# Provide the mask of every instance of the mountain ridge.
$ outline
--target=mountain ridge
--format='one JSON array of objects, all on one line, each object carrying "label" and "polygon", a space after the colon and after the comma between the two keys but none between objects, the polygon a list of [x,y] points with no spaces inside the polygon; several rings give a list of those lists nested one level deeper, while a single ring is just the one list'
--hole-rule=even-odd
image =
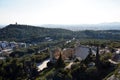
[{"label": "mountain ridge", "polygon": [[44,41],[46,37],[49,37],[53,39],[53,40],[68,39],[72,39],[73,37],[79,39],[100,39],[115,40],[120,40],[120,30],[87,30],[77,31],[73,31],[65,29],[57,28],[47,28],[36,26],[26,25],[16,24],[18,25],[14,24],[9,24],[11,25],[7,25],[6,27],[0,29],[0,40],[18,41],[27,42],[40,42]]},{"label": "mountain ridge", "polygon": [[120,22],[113,22],[109,23],[105,23],[93,24],[79,24],[75,25],[77,24],[73,25],[59,25],[55,24],[41,25],[44,27],[52,28],[56,27],[70,30],[75,31],[89,30],[120,30]]},{"label": "mountain ridge", "polygon": [[[11,25],[8,25],[5,27],[1,29],[0,30],[0,39],[3,40],[12,40],[19,41],[20,38],[20,41],[28,40],[28,43],[30,39],[30,42],[32,38],[32,42],[35,38],[36,41],[41,41],[46,37],[48,36],[54,38],[60,37],[61,38],[64,33],[66,33],[65,37],[69,36],[68,32],[69,33],[71,33],[71,31],[63,29],[59,29],[55,28],[54,29],[48,28],[39,27],[35,26],[25,25],[16,24],[18,25],[14,24],[9,24]],[[37,39],[39,40],[36,40]]]}]

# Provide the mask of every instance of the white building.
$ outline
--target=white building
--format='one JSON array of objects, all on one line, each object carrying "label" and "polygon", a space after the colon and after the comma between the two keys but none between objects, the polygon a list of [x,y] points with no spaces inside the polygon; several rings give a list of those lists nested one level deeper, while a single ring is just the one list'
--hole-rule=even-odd
[{"label": "white building", "polygon": [[9,42],[4,41],[3,40],[0,44],[3,49],[7,47],[8,43]]},{"label": "white building", "polygon": [[17,43],[13,41],[14,42],[11,42],[9,43],[11,48],[14,49],[12,48],[16,47]]},{"label": "white building", "polygon": [[27,47],[26,43],[19,43],[19,47],[26,48]]},{"label": "white building", "polygon": [[3,56],[9,56],[9,54],[10,54],[14,51],[11,49],[6,49],[1,51]]}]

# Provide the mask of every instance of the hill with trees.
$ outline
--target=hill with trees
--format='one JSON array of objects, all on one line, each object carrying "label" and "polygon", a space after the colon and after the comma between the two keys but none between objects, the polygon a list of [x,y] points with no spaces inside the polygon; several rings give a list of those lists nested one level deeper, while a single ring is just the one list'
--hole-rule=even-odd
[{"label": "hill with trees", "polygon": [[46,28],[34,26],[27,25],[11,24],[9,25],[8,25],[5,27],[0,29],[0,40],[16,41],[29,42],[39,42],[44,41],[45,38],[48,37],[52,38],[53,40],[68,39],[72,39],[74,37],[78,39],[100,39],[115,40],[120,40],[120,30],[96,30],[98,31],[92,30],[76,31],[72,31],[64,29],[56,28]]},{"label": "hill with trees", "polygon": [[38,42],[43,40],[44,39],[46,38],[44,37],[51,37],[53,39],[68,38],[71,36],[72,31],[67,30],[63,29],[59,29],[53,28],[55,29],[48,28],[38,27],[36,26],[22,25],[11,24],[1,29],[0,30],[0,39],[3,40],[8,40],[13,41],[11,40],[18,41],[22,41],[29,42],[36,41]]}]

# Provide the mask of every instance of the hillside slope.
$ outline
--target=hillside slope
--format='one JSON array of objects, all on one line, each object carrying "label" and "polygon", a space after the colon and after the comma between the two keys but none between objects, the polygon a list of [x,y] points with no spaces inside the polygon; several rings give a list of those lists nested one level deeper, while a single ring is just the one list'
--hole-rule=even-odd
[{"label": "hillside slope", "polygon": [[41,41],[46,37],[50,37],[54,39],[63,38],[61,37],[65,38],[69,38],[71,35],[72,31],[67,30],[63,29],[59,29],[53,28],[55,29],[47,28],[40,27],[25,25],[17,25],[11,24],[1,29],[0,30],[0,40],[8,40],[23,41],[28,41],[26,42],[33,41]]},{"label": "hillside slope", "polygon": [[45,37],[50,37],[55,40],[64,39],[72,39],[74,37],[78,39],[100,39],[115,40],[120,40],[120,30],[100,30],[96,31],[92,30],[76,31],[72,31],[64,29],[56,28],[46,28],[33,26],[25,25],[19,25],[11,24],[1,29],[0,30],[0,40],[18,41],[29,42],[39,42],[44,41]]}]

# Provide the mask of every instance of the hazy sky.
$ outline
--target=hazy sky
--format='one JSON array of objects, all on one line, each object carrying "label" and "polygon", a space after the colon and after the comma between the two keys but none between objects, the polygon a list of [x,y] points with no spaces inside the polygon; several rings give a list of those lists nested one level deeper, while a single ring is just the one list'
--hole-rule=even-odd
[{"label": "hazy sky", "polygon": [[90,24],[108,22],[120,22],[120,0],[0,0],[0,24],[8,24],[17,22],[21,24]]}]

